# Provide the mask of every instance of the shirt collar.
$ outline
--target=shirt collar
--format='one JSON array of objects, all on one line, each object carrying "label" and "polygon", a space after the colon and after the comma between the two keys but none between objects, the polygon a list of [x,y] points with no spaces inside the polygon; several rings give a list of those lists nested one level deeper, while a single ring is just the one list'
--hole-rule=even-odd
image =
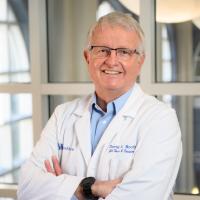
[{"label": "shirt collar", "polygon": [[[118,113],[125,103],[131,94],[133,88],[130,89],[125,93],[113,101],[109,102],[107,105],[107,113],[113,112],[114,114]],[[97,98],[96,93],[94,93],[92,99],[90,111],[92,111],[94,109],[99,111],[100,112],[106,113],[97,105]]]}]

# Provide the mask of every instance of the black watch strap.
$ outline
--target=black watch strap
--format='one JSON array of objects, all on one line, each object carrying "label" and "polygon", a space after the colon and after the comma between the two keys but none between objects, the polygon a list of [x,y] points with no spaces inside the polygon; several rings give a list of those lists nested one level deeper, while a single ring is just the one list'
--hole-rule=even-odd
[{"label": "black watch strap", "polygon": [[94,183],[96,180],[94,177],[87,177],[85,178],[81,181],[80,186],[81,186],[84,197],[88,200],[98,200],[98,197],[94,196],[92,193],[92,192],[91,188]]}]

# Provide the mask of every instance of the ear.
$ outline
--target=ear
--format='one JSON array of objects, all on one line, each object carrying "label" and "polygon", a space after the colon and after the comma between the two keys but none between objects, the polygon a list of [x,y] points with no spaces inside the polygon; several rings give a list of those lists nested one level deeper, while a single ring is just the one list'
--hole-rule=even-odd
[{"label": "ear", "polygon": [[140,74],[141,70],[143,64],[145,59],[145,55],[143,54],[142,54],[138,56],[137,63],[137,70],[138,76]]},{"label": "ear", "polygon": [[88,65],[89,63],[89,55],[90,57],[88,50],[84,50],[84,56],[85,60],[87,63]]},{"label": "ear", "polygon": [[138,56],[138,63],[141,67],[143,65],[145,58],[145,54],[142,54]]}]

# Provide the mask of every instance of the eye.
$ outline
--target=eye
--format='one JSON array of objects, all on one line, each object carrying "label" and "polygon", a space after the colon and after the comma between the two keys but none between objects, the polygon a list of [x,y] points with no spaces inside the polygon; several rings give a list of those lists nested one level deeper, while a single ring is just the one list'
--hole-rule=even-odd
[{"label": "eye", "polygon": [[110,51],[108,48],[103,47],[99,47],[97,51],[96,55],[101,57],[105,57],[109,55]]},{"label": "eye", "polygon": [[121,55],[131,55],[131,51],[128,49],[118,49],[118,53]]},{"label": "eye", "polygon": [[109,51],[109,49],[105,48],[101,48],[97,51],[100,53],[108,53]]}]

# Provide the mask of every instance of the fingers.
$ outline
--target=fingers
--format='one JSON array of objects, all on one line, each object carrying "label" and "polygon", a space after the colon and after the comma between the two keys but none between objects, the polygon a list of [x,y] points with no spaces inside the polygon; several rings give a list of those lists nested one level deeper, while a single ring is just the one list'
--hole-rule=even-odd
[{"label": "fingers", "polygon": [[48,172],[53,174],[57,176],[61,175],[62,174],[62,170],[60,166],[59,162],[56,156],[52,156],[52,158],[53,168],[52,168],[49,160],[45,160],[44,163],[45,167],[47,171]]},{"label": "fingers", "polygon": [[52,168],[50,163],[49,160],[45,160],[44,163],[45,167],[47,171],[48,172],[54,174],[55,174],[53,169]]},{"label": "fingers", "polygon": [[116,178],[118,179],[114,179],[113,182],[116,184],[118,184],[122,182],[122,178]]},{"label": "fingers", "polygon": [[104,181],[102,181],[96,180],[95,182],[92,186],[91,189],[93,194],[97,196],[99,196],[103,198],[106,198],[115,188],[120,182],[121,184],[122,179],[120,178],[116,179]]},{"label": "fingers", "polygon": [[53,167],[54,167],[55,172],[56,176],[58,176],[62,174],[62,170],[60,166],[59,162],[56,156],[52,156]]},{"label": "fingers", "polygon": [[111,185],[113,189],[119,184],[122,182],[122,178],[116,178],[118,179],[114,179],[110,181],[111,183]]}]

